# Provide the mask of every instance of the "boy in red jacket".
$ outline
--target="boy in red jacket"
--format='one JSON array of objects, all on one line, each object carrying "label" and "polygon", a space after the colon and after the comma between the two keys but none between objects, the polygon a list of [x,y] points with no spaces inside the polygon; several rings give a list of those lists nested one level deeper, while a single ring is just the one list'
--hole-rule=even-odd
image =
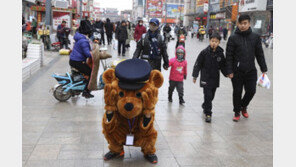
[{"label": "boy in red jacket", "polygon": [[182,106],[185,102],[183,98],[184,94],[183,83],[183,79],[187,80],[186,79],[187,73],[187,60],[185,60],[186,54],[185,48],[181,45],[176,49],[176,55],[175,57],[170,59],[169,62],[169,67],[171,67],[170,75],[169,80],[169,85],[170,83],[168,94],[168,98],[169,102],[172,102],[172,95],[175,88],[176,86],[179,97],[179,102]]}]

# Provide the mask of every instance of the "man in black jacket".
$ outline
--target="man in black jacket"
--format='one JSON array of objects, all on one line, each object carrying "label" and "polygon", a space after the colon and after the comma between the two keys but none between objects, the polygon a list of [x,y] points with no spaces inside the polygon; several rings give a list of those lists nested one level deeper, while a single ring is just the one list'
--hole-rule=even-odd
[{"label": "man in black jacket", "polygon": [[125,56],[125,42],[128,37],[127,28],[126,26],[126,22],[124,20],[120,23],[122,24],[117,28],[116,32],[116,36],[115,37],[118,41],[118,56],[120,56],[121,52],[121,46],[122,48],[122,56]]},{"label": "man in black jacket", "polygon": [[164,62],[163,67],[166,71],[167,70],[169,61],[168,60],[167,49],[163,36],[160,34],[159,29],[159,23],[158,19],[154,18],[150,20],[149,25],[149,29],[147,33],[143,34],[141,39],[138,41],[136,50],[134,53],[133,58],[139,58],[148,60],[149,64],[151,65],[152,69],[156,69],[160,71],[161,71],[161,59],[162,57]]},{"label": "man in black jacket", "polygon": [[[235,115],[232,120],[237,122],[240,118],[240,110],[245,118],[248,118],[247,107],[254,96],[256,91],[257,71],[255,64],[255,57],[259,65],[262,73],[267,73],[267,68],[262,47],[260,35],[253,33],[250,27],[250,15],[241,15],[238,20],[238,27],[233,35],[229,37],[227,44],[226,51],[226,59],[227,73],[232,82],[233,88],[233,103]],[[242,93],[243,87],[245,90],[245,94],[242,99]]]},{"label": "man in black jacket", "polygon": [[106,32],[108,45],[110,45],[112,40],[113,28],[113,24],[111,23],[109,18],[107,18],[107,23],[105,24],[105,28]]},{"label": "man in black jacket", "polygon": [[98,19],[97,18],[95,24],[94,22],[94,27],[95,29],[99,29],[101,35],[101,39],[104,46],[105,45],[104,30],[104,24],[102,20]]}]

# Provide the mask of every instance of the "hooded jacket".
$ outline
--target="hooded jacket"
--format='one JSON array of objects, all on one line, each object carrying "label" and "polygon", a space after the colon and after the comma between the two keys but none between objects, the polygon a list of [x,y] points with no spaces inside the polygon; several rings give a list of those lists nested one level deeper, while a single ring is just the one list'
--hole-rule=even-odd
[{"label": "hooded jacket", "polygon": [[234,34],[230,36],[227,43],[226,52],[226,58],[227,74],[236,73],[234,72],[240,71],[246,73],[256,69],[255,64],[255,58],[256,58],[262,72],[266,72],[267,68],[266,64],[262,47],[261,39],[259,35],[252,32],[252,29],[250,28],[246,31],[241,31],[237,28]]},{"label": "hooded jacket", "polygon": [[138,24],[135,29],[134,35],[134,39],[138,42],[141,38],[144,33],[146,33],[146,27],[142,25],[141,27],[139,24]]},{"label": "hooded jacket", "polygon": [[70,55],[70,60],[79,61],[86,61],[87,58],[91,57],[91,52],[90,54],[91,49],[90,47],[89,40],[84,35],[79,33],[80,32],[76,32],[74,36],[75,44],[72,51]]},{"label": "hooded jacket", "polygon": [[[173,81],[183,81],[185,75],[186,78],[187,74],[187,67],[186,52],[184,47],[182,46],[178,46],[175,52],[175,57],[170,59],[169,62],[169,67],[171,67],[169,79]],[[180,63],[177,59],[177,50],[180,49],[184,50],[185,54],[184,55],[184,60],[181,62]]]},{"label": "hooded jacket", "polygon": [[224,51],[219,45],[214,53],[213,50],[209,45],[208,47],[201,51],[195,63],[192,76],[195,78],[197,78],[199,74],[199,71],[201,71],[200,86],[201,87],[214,88],[219,87],[220,79],[220,69],[224,76],[226,76],[225,65],[225,59],[223,51]]}]

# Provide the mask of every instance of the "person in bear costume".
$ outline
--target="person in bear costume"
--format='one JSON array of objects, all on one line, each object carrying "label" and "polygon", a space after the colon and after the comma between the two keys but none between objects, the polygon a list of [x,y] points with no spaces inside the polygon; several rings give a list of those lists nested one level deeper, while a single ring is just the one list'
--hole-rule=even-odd
[{"label": "person in bear costume", "polygon": [[157,160],[155,145],[157,137],[157,132],[154,128],[155,106],[158,100],[158,89],[163,85],[163,77],[160,71],[156,70],[152,70],[151,66],[146,61],[139,59],[128,59],[118,64],[115,69],[109,69],[103,73],[103,79],[106,84],[104,88],[105,108],[106,111],[104,115],[102,123],[103,129],[103,133],[109,145],[109,152],[104,155],[104,160],[109,160],[116,157],[124,156],[123,145],[141,147],[141,150],[148,161],[152,163],[157,163],[158,159]]}]

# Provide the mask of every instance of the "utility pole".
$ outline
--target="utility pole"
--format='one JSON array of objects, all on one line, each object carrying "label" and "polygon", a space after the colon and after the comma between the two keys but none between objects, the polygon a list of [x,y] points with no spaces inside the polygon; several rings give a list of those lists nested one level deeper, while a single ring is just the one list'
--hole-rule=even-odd
[{"label": "utility pole", "polygon": [[167,0],[165,0],[165,22],[167,25]]},{"label": "utility pole", "polygon": [[45,3],[46,7],[46,10],[45,23],[47,26],[51,26],[51,0],[46,0],[46,5]]},{"label": "utility pole", "polygon": [[211,6],[211,0],[208,0],[208,7],[207,18],[207,22],[206,31],[208,36],[208,32],[210,23],[208,22],[210,22],[210,18]]},{"label": "utility pole", "polygon": [[80,7],[79,5],[80,11],[80,22],[82,19],[82,7],[83,3],[82,5],[82,0],[80,0]]}]

